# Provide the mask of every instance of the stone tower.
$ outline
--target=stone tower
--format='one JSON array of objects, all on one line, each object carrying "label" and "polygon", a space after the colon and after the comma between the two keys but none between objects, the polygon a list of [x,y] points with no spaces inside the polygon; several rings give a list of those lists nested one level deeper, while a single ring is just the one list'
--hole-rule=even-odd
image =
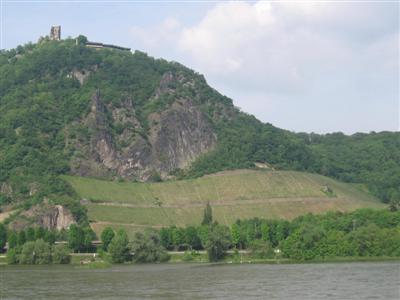
[{"label": "stone tower", "polygon": [[61,26],[53,26],[51,27],[50,36],[50,40],[55,40],[59,41],[61,38]]}]

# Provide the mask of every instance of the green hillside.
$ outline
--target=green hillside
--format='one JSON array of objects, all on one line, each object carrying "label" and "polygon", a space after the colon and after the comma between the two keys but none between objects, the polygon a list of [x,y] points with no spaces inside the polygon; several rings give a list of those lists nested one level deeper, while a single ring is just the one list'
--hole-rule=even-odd
[{"label": "green hillside", "polygon": [[[140,51],[131,52],[106,49],[97,50],[85,46],[86,37],[80,36],[77,40],[69,38],[61,41],[52,41],[47,38],[12,49],[0,51],[0,211],[25,210],[44,202],[63,205],[70,209],[78,222],[85,223],[87,219],[79,203],[79,196],[106,202],[120,202],[126,206],[92,204],[89,208],[89,217],[98,221],[109,222],[105,215],[115,209],[115,218],[124,213],[136,217],[127,221],[121,216],[121,223],[162,225],[162,218],[182,224],[199,220],[204,202],[210,201],[220,222],[230,223],[236,218],[256,215],[292,217],[308,211],[324,211],[330,207],[341,209],[352,208],[352,199],[364,199],[365,194],[355,196],[349,191],[343,192],[334,180],[315,175],[303,175],[306,179],[298,178],[302,173],[284,172],[289,170],[316,173],[345,182],[365,185],[370,193],[395,209],[400,208],[400,133],[392,132],[346,135],[339,133],[323,135],[290,132],[260,121],[236,108],[231,100],[208,85],[204,76],[178,63],[153,58]],[[269,180],[260,179],[250,172],[202,176],[228,170],[255,168],[256,163],[266,164],[281,172],[263,173]],[[152,184],[118,183],[112,181],[156,181],[170,178],[185,180]],[[320,191],[325,181],[333,187],[338,198],[329,198]],[[296,204],[274,201],[265,205],[265,199],[298,199]],[[68,176],[95,177],[110,181],[97,181]],[[69,180],[80,195],[76,194],[62,177]],[[343,208],[338,202],[350,200]],[[162,209],[153,203],[162,201]],[[182,213],[189,206],[190,214]],[[310,181],[316,184],[304,184]]]},{"label": "green hillside", "polygon": [[[320,213],[330,210],[343,211],[351,211],[362,207],[383,208],[383,204],[369,194],[351,185],[344,183],[316,174],[292,171],[268,171],[238,170],[218,173],[195,179],[154,183],[142,183],[112,182],[88,178],[68,176],[64,177],[72,186],[81,198],[87,199],[88,216],[94,229],[99,232],[104,226],[124,227],[130,231],[136,230],[144,226],[152,226],[157,227],[176,224],[180,226],[201,223],[203,209],[208,201],[212,205],[215,220],[223,224],[231,224],[239,218],[243,219],[255,217],[291,219],[309,212]],[[332,195],[323,191],[327,186],[333,191]]]}]

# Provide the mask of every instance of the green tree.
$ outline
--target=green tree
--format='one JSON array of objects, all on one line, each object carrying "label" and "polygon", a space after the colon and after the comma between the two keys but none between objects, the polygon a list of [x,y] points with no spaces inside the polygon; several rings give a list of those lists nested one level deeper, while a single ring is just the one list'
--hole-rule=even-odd
[{"label": "green tree", "polygon": [[101,234],[102,248],[104,251],[108,251],[108,247],[113,238],[114,238],[115,234],[112,228],[110,227],[105,227]]},{"label": "green tree", "polygon": [[62,244],[57,244],[59,245],[54,245],[52,249],[52,259],[53,263],[58,264],[69,264],[71,260],[70,249],[66,246]]},{"label": "green tree", "polygon": [[250,245],[250,252],[252,257],[262,259],[268,258],[272,258],[274,254],[274,253],[273,249],[268,241],[260,240],[254,240]]},{"label": "green tree", "polygon": [[53,245],[55,243],[56,239],[56,233],[52,230],[47,230],[45,233],[44,237],[44,241],[50,244],[51,245]]},{"label": "green tree", "polygon": [[185,230],[185,240],[188,245],[193,249],[198,250],[200,250],[202,247],[201,241],[197,233],[197,231],[195,227],[193,226],[187,226]]},{"label": "green tree", "polygon": [[69,229],[68,236],[68,244],[70,248],[71,249],[75,252],[82,251],[84,243],[85,235],[84,237],[84,232],[81,227],[74,224],[72,224]]},{"label": "green tree", "polygon": [[160,238],[161,244],[164,248],[168,249],[172,249],[173,247],[173,240],[172,233],[172,229],[171,227],[169,228],[161,228],[160,233]]},{"label": "green tree", "polygon": [[26,237],[25,232],[26,231],[22,230],[18,232],[18,246],[22,247],[25,243],[26,241]]},{"label": "green tree", "polygon": [[82,246],[82,250],[85,251],[91,251],[93,247],[92,242],[96,237],[96,235],[94,231],[88,226],[87,226],[83,228],[83,235],[84,237]]},{"label": "green tree", "polygon": [[139,232],[135,234],[135,235],[133,240],[131,244],[131,250],[133,254],[133,258],[136,263],[141,263],[164,262],[169,260],[169,255],[162,246],[159,236],[154,232],[148,232],[144,234]]},{"label": "green tree", "polygon": [[231,232],[232,242],[235,248],[240,248],[241,246],[241,241],[239,225],[235,223],[236,224],[233,224],[231,228]]},{"label": "green tree", "polygon": [[34,263],[37,264],[50,264],[51,262],[51,248],[49,244],[42,239],[39,239],[35,241],[34,252]]},{"label": "green tree", "polygon": [[108,250],[111,257],[111,261],[114,263],[122,263],[129,260],[130,258],[130,253],[128,245],[129,244],[129,240],[125,230],[121,229],[117,233],[113,238],[110,243],[108,247]]},{"label": "green tree", "polygon": [[231,237],[229,229],[223,226],[219,225],[214,225],[209,235],[208,240],[205,247],[207,251],[208,257],[211,262],[215,262],[223,258],[231,244]]},{"label": "green tree", "polygon": [[0,223],[0,251],[1,253],[7,241],[7,231],[5,226],[3,225],[5,224]]},{"label": "green tree", "polygon": [[172,237],[173,243],[175,246],[175,247],[179,248],[180,246],[185,244],[185,230],[182,228],[173,227],[172,232]]},{"label": "green tree", "polygon": [[8,236],[8,248],[11,249],[16,248],[18,245],[18,237],[16,232],[15,231],[11,231]]},{"label": "green tree", "polygon": [[32,227],[28,227],[26,230],[26,241],[34,241],[35,239],[35,231]]},{"label": "green tree", "polygon": [[35,228],[35,234],[34,236],[35,240],[42,239],[44,239],[45,234],[46,230],[42,227],[41,228],[40,226]]},{"label": "green tree", "polygon": [[35,243],[34,241],[30,241],[28,242],[27,242],[23,245],[19,260],[21,264],[34,264],[35,262]]},{"label": "green tree", "polygon": [[19,263],[17,249],[13,248],[7,251],[7,263],[10,264],[17,264]]},{"label": "green tree", "polygon": [[212,224],[213,218],[212,213],[212,209],[208,201],[207,204],[204,210],[202,223],[200,224],[204,225],[208,225]]},{"label": "green tree", "polygon": [[269,233],[270,235],[270,230],[268,224],[264,222],[261,225],[261,239],[266,242],[270,240]]}]

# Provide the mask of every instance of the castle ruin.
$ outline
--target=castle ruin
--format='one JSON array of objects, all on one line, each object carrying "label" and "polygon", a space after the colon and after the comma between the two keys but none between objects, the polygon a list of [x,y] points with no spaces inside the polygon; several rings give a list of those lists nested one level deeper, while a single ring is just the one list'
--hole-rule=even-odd
[{"label": "castle ruin", "polygon": [[51,27],[50,36],[50,40],[54,40],[58,41],[61,40],[61,26],[53,26]]}]

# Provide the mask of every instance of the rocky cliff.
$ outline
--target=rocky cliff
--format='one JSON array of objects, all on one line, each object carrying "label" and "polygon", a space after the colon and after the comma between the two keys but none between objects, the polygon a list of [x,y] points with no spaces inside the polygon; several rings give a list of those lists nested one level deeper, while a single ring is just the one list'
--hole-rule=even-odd
[{"label": "rocky cliff", "polygon": [[[211,150],[216,143],[217,139],[210,122],[201,110],[198,104],[188,97],[176,97],[162,109],[148,114],[145,120],[139,121],[133,99],[127,98],[121,101],[122,105],[117,106],[103,102],[101,91],[97,90],[92,96],[90,106],[90,111],[80,122],[73,125],[87,128],[89,139],[74,139],[68,138],[68,143],[72,143],[76,153],[71,160],[71,173],[82,176],[119,177],[145,181],[157,174],[164,178],[173,170],[188,167],[198,156]],[[150,101],[156,102],[165,95],[173,95],[175,90],[170,87],[173,81],[178,81],[170,71],[163,76]]]},{"label": "rocky cliff", "polygon": [[40,226],[47,229],[51,230],[55,229],[59,230],[64,229],[68,229],[70,225],[74,224],[76,223],[70,210],[65,207],[61,205],[41,204],[43,205],[36,205],[32,207],[28,210],[23,212],[15,219],[11,222],[10,227],[14,230],[20,230],[24,229],[28,226]]}]

